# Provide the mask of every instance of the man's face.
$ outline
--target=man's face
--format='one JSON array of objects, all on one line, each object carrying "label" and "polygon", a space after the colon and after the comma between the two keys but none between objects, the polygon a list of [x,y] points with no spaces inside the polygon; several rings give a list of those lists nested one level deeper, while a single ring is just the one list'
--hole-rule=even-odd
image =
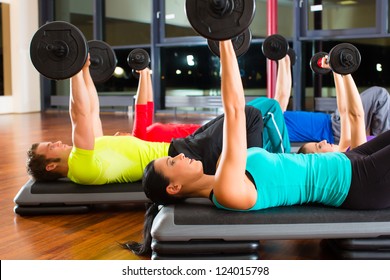
[{"label": "man's face", "polygon": [[61,141],[56,141],[58,142],[41,142],[36,149],[36,153],[42,155],[46,156],[47,159],[54,158],[61,158],[61,159],[68,156],[70,151],[73,147],[62,143]]}]

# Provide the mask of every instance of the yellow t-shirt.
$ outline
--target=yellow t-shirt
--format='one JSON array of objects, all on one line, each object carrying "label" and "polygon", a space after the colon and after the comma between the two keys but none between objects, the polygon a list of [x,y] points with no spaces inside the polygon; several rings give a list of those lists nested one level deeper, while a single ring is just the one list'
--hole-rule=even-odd
[{"label": "yellow t-shirt", "polygon": [[94,150],[86,150],[74,147],[71,152],[68,161],[69,169],[67,177],[73,182],[86,185],[98,185],[112,183],[117,183],[134,182],[140,180],[143,174],[143,170],[150,161],[168,155],[169,143],[147,142],[131,136],[105,136],[96,138]]}]

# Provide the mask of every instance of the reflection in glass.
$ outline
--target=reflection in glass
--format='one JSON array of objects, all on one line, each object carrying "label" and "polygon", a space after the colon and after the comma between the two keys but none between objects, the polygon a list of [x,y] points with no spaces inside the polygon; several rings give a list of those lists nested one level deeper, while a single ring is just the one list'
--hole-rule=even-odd
[{"label": "reflection in glass", "polygon": [[[165,36],[168,38],[190,36],[199,36],[192,28],[185,14],[185,0],[166,0],[165,5],[165,23]],[[291,37],[293,33],[293,23],[294,1],[289,0],[278,1],[278,33],[282,34],[286,37]],[[267,36],[267,0],[256,0],[256,9],[254,18],[250,28],[254,38],[263,38]]]},{"label": "reflection in glass", "polygon": [[77,0],[54,0],[55,8],[55,20],[60,20],[65,21],[71,23],[77,27],[82,31],[88,41],[93,39],[93,10],[94,0],[85,0],[81,1]]},{"label": "reflection in glass", "polygon": [[105,23],[105,41],[112,46],[144,44],[150,44],[151,30],[152,0],[112,0],[108,1],[105,1],[105,12],[106,16],[104,21]]},{"label": "reflection in glass", "polygon": [[[294,1],[288,0],[279,0],[278,3],[277,13],[278,15],[278,24],[277,22],[278,29],[278,33],[286,37],[292,37],[293,33],[293,29],[294,9]],[[265,38],[267,35],[267,0],[256,0],[256,7],[255,16],[251,25],[250,28],[251,29],[253,38]]]},{"label": "reflection in glass", "polygon": [[[118,61],[116,70],[110,79],[102,84],[96,84],[97,89],[99,93],[103,92],[112,94],[121,95],[126,95],[135,94],[138,86],[138,78],[132,73],[132,69],[128,66],[127,60],[128,54],[134,49],[127,48],[122,49],[116,49],[115,52]],[[150,48],[144,48],[149,54],[150,56]]]},{"label": "reflection in glass", "polygon": [[[162,49],[162,78],[163,91],[168,95],[220,95],[220,62],[219,58],[212,54],[207,46],[194,46],[192,47],[169,47]],[[243,83],[246,95],[265,95],[266,79],[266,61],[262,53],[260,44],[252,44],[247,53],[238,58]]]},{"label": "reflection in glass", "polygon": [[165,14],[166,12],[165,21],[165,35],[167,38],[176,37],[195,36],[199,36],[192,28],[187,18],[185,11],[185,0],[165,0]]},{"label": "reflection in glass", "polygon": [[308,0],[308,8],[309,30],[332,30],[341,29],[364,28],[371,28],[376,26],[376,1],[370,0]]}]

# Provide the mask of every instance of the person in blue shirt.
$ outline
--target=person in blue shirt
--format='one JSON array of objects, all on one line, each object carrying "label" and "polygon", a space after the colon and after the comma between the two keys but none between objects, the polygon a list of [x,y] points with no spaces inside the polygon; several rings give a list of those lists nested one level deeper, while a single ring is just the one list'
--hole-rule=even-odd
[{"label": "person in blue shirt", "polygon": [[332,153],[306,154],[271,153],[259,147],[248,148],[246,143],[245,112],[245,103],[244,92],[237,61],[231,40],[220,42],[221,78],[221,88],[223,107],[225,111],[222,154],[214,176],[204,174],[201,162],[180,154],[175,157],[163,157],[150,162],[144,171],[143,186],[146,196],[153,202],[146,213],[144,228],[144,243],[131,242],[122,245],[137,254],[149,254],[151,241],[150,232],[153,220],[161,205],[179,203],[188,198],[196,197],[209,198],[216,207],[233,211],[253,211],[273,207],[317,203],[329,206],[352,209],[380,209],[390,207],[390,131],[384,133],[347,153],[336,152]]},{"label": "person in blue shirt", "polygon": [[[366,130],[364,106],[353,78],[351,74],[345,75],[341,75],[333,72],[334,82],[335,80],[337,106],[339,114],[340,124],[340,135],[338,144],[334,144],[325,139],[319,142],[309,142],[302,145],[298,151],[298,153],[315,153],[338,152],[336,151],[344,152],[357,147],[375,137],[366,134],[370,132]],[[330,69],[329,65],[327,62],[327,55],[321,60],[322,68],[326,68]],[[388,92],[385,96],[389,97]]]},{"label": "person in blue shirt", "polygon": [[[290,142],[310,142],[315,141],[317,142],[325,140],[332,144],[340,142],[342,131],[341,124],[342,120],[342,116],[339,109],[330,114],[321,112],[297,111],[289,111],[287,109],[291,94],[292,83],[291,68],[289,57],[287,56],[278,62],[278,66],[277,81],[275,91],[275,98],[279,103],[284,114],[284,118]],[[384,87],[373,86],[360,93],[360,97],[364,114],[364,123],[366,135],[376,136],[390,129],[390,94]],[[345,91],[345,86],[340,84],[341,91]],[[336,88],[336,95],[339,96]],[[247,104],[251,105],[252,101]]]}]

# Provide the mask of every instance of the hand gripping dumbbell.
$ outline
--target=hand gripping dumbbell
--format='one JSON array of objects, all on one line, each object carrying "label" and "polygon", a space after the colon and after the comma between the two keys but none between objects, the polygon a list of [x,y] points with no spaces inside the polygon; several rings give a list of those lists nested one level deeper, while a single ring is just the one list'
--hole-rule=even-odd
[{"label": "hand gripping dumbbell", "polygon": [[268,36],[264,41],[262,47],[262,51],[265,57],[271,60],[276,61],[277,61],[283,58],[287,55],[289,55],[291,63],[291,65],[294,65],[296,60],[296,55],[295,51],[291,48],[289,48],[289,46],[288,42],[286,38],[279,34],[275,34]]},{"label": "hand gripping dumbbell", "polygon": [[97,83],[106,81],[111,77],[117,65],[117,61],[115,53],[109,45],[102,41],[95,40],[87,42],[83,34],[78,28],[71,24],[63,21],[55,21],[46,24],[39,28],[32,38],[30,45],[30,54],[31,60],[35,68],[44,76],[50,79],[57,80],[62,80],[70,78],[79,72],[85,64],[89,52],[91,61],[90,70],[92,79]]},{"label": "hand gripping dumbbell", "polygon": [[[312,71],[318,74],[326,74],[332,71],[339,74],[344,75],[351,74],[356,71],[359,67],[361,62],[361,56],[359,51],[354,45],[347,43],[341,43],[332,48],[328,55],[326,52],[321,52],[317,53],[311,58],[310,63],[310,67]],[[325,62],[329,64],[330,69],[322,67],[322,59],[327,55],[327,61]]]},{"label": "hand gripping dumbbell", "polygon": [[139,74],[140,73],[136,72],[144,69],[148,67],[150,63],[150,57],[147,51],[143,49],[135,49],[130,52],[127,58],[128,65],[132,68],[132,74],[135,78],[139,79]]},{"label": "hand gripping dumbbell", "polygon": [[[231,39],[236,56],[239,57],[245,54],[248,50],[249,49],[252,37],[251,31],[247,28],[243,33],[232,39]],[[208,42],[208,46],[212,53],[217,56],[219,57],[220,55],[219,45],[219,41],[212,40],[208,39],[207,42]]]}]

